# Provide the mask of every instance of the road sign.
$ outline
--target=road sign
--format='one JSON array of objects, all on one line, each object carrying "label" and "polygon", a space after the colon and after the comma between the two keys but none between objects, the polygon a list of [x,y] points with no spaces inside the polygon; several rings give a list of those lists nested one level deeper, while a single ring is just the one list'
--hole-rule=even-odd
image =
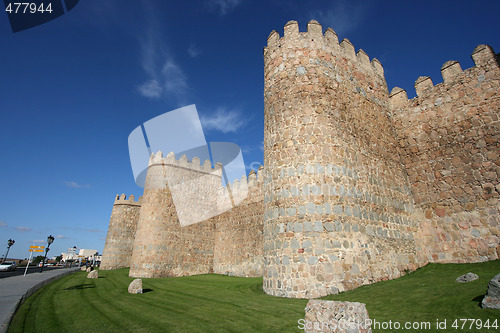
[{"label": "road sign", "polygon": [[32,245],[34,246],[30,246],[29,251],[30,252],[44,252],[44,250],[45,246],[38,246]]}]

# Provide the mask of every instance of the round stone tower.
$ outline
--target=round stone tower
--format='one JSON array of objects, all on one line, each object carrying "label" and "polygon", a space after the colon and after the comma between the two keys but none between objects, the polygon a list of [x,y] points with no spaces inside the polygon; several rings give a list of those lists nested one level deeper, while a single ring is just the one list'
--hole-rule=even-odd
[{"label": "round stone tower", "polygon": [[382,67],[376,58],[371,61],[363,50],[356,52],[350,41],[345,38],[340,44],[334,31],[328,27],[324,35],[320,24],[313,20],[307,24],[307,32],[300,32],[296,21],[286,23],[282,39],[275,30],[270,35],[264,53],[265,88],[264,163],[266,173],[264,193],[264,249],[265,267],[263,288],[266,293],[277,296],[303,298],[315,298],[352,288],[379,280],[399,276],[401,268],[411,266],[414,261],[415,246],[412,239],[415,225],[409,219],[411,205],[404,171],[397,154],[393,154],[395,142],[391,122],[387,115],[388,93]]},{"label": "round stone tower", "polygon": [[189,163],[185,155],[176,161],[174,153],[169,153],[165,159],[160,152],[151,155],[147,172],[140,216],[133,249],[132,261],[129,276],[151,278],[203,274],[213,272],[214,222],[207,219],[218,214],[217,195],[221,185],[222,168],[220,164],[213,169],[209,160],[200,166],[200,160],[195,157]]},{"label": "round stone tower", "polygon": [[119,268],[130,267],[130,262],[132,254],[132,249],[140,214],[141,202],[141,196],[137,202],[133,194],[127,199],[124,193],[121,196],[117,195],[114,203],[104,248],[102,261],[99,269],[110,270]]}]

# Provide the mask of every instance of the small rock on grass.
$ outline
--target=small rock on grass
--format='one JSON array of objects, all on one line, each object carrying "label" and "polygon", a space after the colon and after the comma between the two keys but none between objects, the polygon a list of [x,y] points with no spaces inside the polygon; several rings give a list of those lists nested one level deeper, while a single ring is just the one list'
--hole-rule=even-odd
[{"label": "small rock on grass", "polygon": [[469,273],[463,275],[458,277],[456,280],[456,282],[462,283],[469,282],[479,279],[479,277],[477,274],[469,272]]}]

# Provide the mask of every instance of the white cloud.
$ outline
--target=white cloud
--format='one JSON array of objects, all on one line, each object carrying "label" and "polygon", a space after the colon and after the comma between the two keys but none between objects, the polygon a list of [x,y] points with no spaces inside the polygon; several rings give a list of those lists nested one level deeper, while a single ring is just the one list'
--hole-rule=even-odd
[{"label": "white cloud", "polygon": [[237,133],[235,132],[246,124],[240,112],[232,110],[227,110],[224,108],[218,108],[216,112],[209,116],[201,116],[200,119],[202,126],[204,130],[215,130],[219,131],[223,133]]},{"label": "white cloud", "polygon": [[37,244],[45,244],[48,242],[45,240],[33,240],[32,243]]},{"label": "white cloud", "polygon": [[158,81],[154,79],[152,79],[152,80],[144,82],[144,83],[138,86],[138,89],[141,94],[142,95],[146,97],[153,98],[157,98],[161,97],[163,90]]},{"label": "white cloud", "polygon": [[60,235],[56,235],[55,238],[58,239],[68,239],[71,237],[67,237],[63,235],[58,234]]},{"label": "white cloud", "polygon": [[241,0],[210,0],[209,3],[210,6],[218,11],[220,15],[225,15],[235,9],[241,2]]},{"label": "white cloud", "polygon": [[80,184],[74,181],[66,181],[64,182],[65,186],[66,186],[70,188],[87,188],[87,189],[91,188],[90,184]]},{"label": "white cloud", "polygon": [[316,19],[323,27],[323,31],[330,26],[339,35],[344,35],[353,30],[360,25],[369,9],[367,5],[351,1],[342,0],[333,3],[329,8],[322,10],[313,10],[309,12],[309,19]]},{"label": "white cloud", "polygon": [[187,79],[184,72],[169,51],[163,38],[160,33],[160,26],[157,21],[154,9],[150,9],[148,13],[149,21],[149,26],[146,31],[141,36],[139,41],[141,48],[141,65],[146,74],[147,78],[144,82],[137,86],[137,90],[142,96],[153,99],[164,98],[174,98],[180,105],[188,91]]},{"label": "white cloud", "polygon": [[6,227],[9,225],[4,221],[0,221],[0,227]]},{"label": "white cloud", "polygon": [[26,232],[31,231],[31,228],[29,227],[15,227],[15,229],[19,232]]},{"label": "white cloud", "polygon": [[189,55],[191,58],[195,58],[201,54],[202,53],[197,46],[193,43],[192,43],[188,49],[187,51]]}]

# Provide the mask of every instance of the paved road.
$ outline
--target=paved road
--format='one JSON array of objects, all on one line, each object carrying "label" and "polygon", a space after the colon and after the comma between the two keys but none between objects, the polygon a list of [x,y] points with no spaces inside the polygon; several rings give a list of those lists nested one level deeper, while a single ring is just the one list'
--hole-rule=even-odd
[{"label": "paved road", "polygon": [[[20,276],[11,276],[0,279],[0,333],[6,332],[7,328],[14,313],[23,301],[42,286],[47,283],[65,275],[70,274],[76,271],[80,270],[80,268],[61,268],[57,267],[46,270],[47,266],[41,274],[38,270],[28,270],[32,272],[23,277],[24,270]],[[7,272],[0,272],[2,274]]]},{"label": "paved road", "polygon": [[[25,267],[18,267],[15,271],[11,271],[7,272],[1,271],[0,274],[0,279],[8,277],[20,275],[24,275]],[[29,269],[28,267],[27,275],[32,273],[39,272],[40,272],[41,267],[30,267]],[[58,269],[61,267],[55,267],[47,266],[49,267],[44,267],[44,271],[49,271],[54,269]]]}]

